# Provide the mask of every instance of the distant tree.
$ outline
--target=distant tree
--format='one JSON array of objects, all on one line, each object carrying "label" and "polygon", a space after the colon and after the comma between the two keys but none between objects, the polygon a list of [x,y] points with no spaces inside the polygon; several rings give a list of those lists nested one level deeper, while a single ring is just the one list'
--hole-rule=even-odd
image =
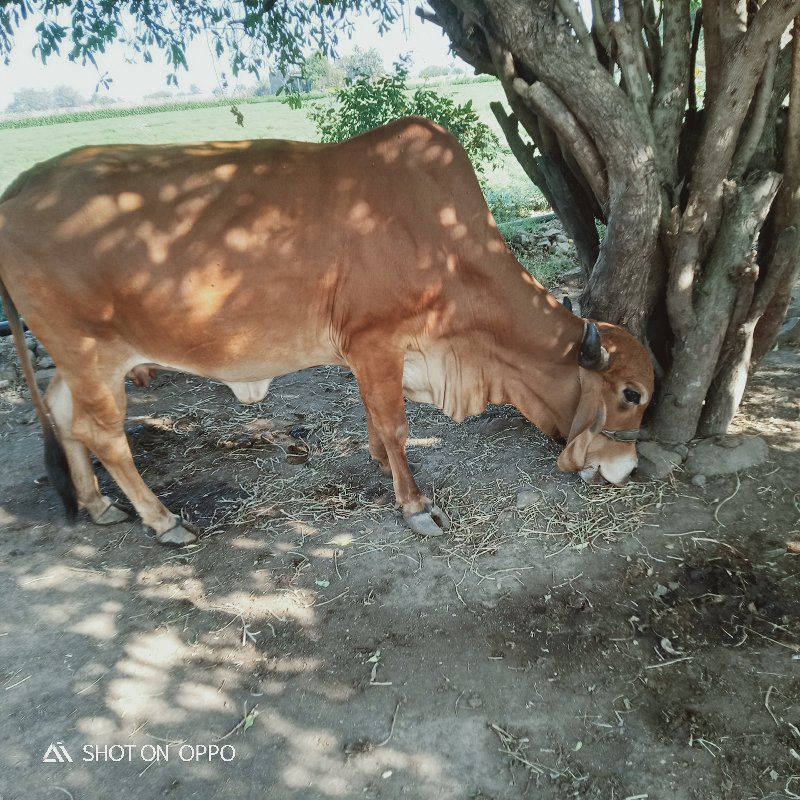
[{"label": "distant tree", "polygon": [[52,89],[52,107],[56,109],[71,108],[87,104],[86,98],[71,86],[64,85],[60,85]]},{"label": "distant tree", "polygon": [[38,89],[24,88],[15,92],[14,97],[5,110],[10,113],[22,113],[46,111],[52,107],[52,96],[50,91],[46,89]]},{"label": "distant tree", "polygon": [[267,79],[261,78],[256,84],[253,90],[253,95],[257,97],[262,97],[274,95],[274,91],[272,85],[272,74]]},{"label": "distant tree", "polygon": [[12,101],[6,109],[9,113],[22,113],[39,112],[57,109],[71,108],[85,104],[87,100],[70,86],[61,85],[51,89],[38,89],[24,88],[16,92]]},{"label": "distant tree", "polygon": [[90,100],[90,104],[96,106],[110,106],[116,104],[117,100],[114,98],[107,95],[102,95],[97,93],[92,96]]},{"label": "distant tree", "polygon": [[332,64],[326,55],[321,52],[316,52],[305,60],[302,69],[302,78],[308,82],[312,90],[322,92],[336,91],[345,85],[345,74],[342,69]]},{"label": "distant tree", "polygon": [[160,90],[144,95],[144,100],[162,100],[172,98],[175,96],[173,93],[167,90]]},{"label": "distant tree", "polygon": [[422,69],[419,74],[421,78],[426,79],[447,76],[451,71],[447,66],[429,65]]},{"label": "distant tree", "polygon": [[385,72],[383,61],[377,49],[373,48],[366,50],[356,46],[351,54],[342,58],[337,62],[337,66],[344,71],[345,75],[350,81],[354,81],[361,77],[373,80]]}]

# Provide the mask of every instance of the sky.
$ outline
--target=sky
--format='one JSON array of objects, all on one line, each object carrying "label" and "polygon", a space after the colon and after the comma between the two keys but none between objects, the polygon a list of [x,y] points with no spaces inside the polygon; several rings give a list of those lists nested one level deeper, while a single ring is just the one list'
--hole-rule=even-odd
[{"label": "sky", "polygon": [[[18,90],[25,88],[51,88],[58,85],[68,84],[88,99],[95,93],[101,75],[106,72],[113,79],[109,90],[99,87],[100,94],[130,102],[140,101],[145,95],[167,89],[166,79],[169,69],[164,61],[157,56],[152,64],[126,63],[126,54],[121,46],[109,48],[108,52],[97,56],[98,68],[71,62],[65,57],[51,56],[45,65],[31,53],[35,40],[35,19],[30,19],[17,35],[9,66],[0,63],[0,114],[6,108]],[[380,36],[373,21],[367,18],[357,19],[353,40],[340,42],[339,55],[347,55],[356,46],[366,49],[377,47],[388,69],[404,52],[412,56],[412,74],[429,65],[464,65],[449,54],[447,41],[439,28],[431,23],[425,23],[413,13],[413,6],[406,4],[404,20],[396,22],[387,34]],[[204,93],[210,93],[222,85],[222,73],[231,73],[227,63],[216,61],[207,40],[202,36],[193,42],[188,51],[189,72],[180,71],[178,89],[188,92],[193,83]],[[241,76],[242,82],[253,83],[253,76]]]}]

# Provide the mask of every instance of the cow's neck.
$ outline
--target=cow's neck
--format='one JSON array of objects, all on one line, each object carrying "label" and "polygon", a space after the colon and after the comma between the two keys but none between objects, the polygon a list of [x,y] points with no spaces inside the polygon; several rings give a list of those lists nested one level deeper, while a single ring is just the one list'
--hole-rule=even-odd
[{"label": "cow's neck", "polygon": [[577,407],[580,390],[577,356],[583,333],[583,320],[570,312],[528,274],[503,274],[503,280],[497,281],[497,302],[486,305],[508,309],[501,319],[486,320],[495,337],[495,367],[490,370],[492,377],[489,402],[511,403],[545,433],[553,437],[567,436]]}]

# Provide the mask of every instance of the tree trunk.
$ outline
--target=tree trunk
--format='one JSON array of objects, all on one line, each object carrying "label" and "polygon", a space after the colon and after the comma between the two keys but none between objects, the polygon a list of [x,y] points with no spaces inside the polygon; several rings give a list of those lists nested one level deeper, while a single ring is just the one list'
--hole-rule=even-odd
[{"label": "tree trunk", "polygon": [[[787,307],[800,260],[800,61],[797,18],[791,47],[781,47],[781,37],[800,12],[800,0],[704,0],[692,23],[689,0],[662,2],[659,20],[649,0],[592,0],[592,24],[586,23],[575,0],[430,0],[434,13],[427,15],[447,33],[456,52],[480,71],[498,76],[514,115],[493,108],[512,150],[553,206],[576,244],[583,269],[590,273],[583,299],[584,314],[622,324],[644,339],[648,329],[661,331],[650,347],[663,360],[664,378],[651,423],[653,436],[671,443],[725,431],[741,400],[749,374],[772,343]],[[696,85],[697,48],[706,49],[705,96]],[[606,235],[598,249],[594,219],[607,221]],[[655,325],[666,307],[667,325]]]},{"label": "tree trunk", "polygon": [[777,173],[753,174],[743,186],[727,185],[727,209],[706,268],[705,279],[698,290],[697,309],[694,325],[675,343],[673,364],[663,387],[658,410],[651,428],[655,437],[665,442],[680,443],[690,440],[695,434],[708,390],[712,382],[730,318],[743,283],[746,287],[750,265],[752,243],[764,222],[780,184],[780,177]]}]

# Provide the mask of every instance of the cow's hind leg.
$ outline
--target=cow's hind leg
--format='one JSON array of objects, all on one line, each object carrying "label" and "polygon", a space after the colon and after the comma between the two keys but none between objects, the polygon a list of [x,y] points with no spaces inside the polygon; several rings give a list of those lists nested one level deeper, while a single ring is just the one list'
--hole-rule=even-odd
[{"label": "cow's hind leg", "polygon": [[374,341],[362,347],[354,348],[348,355],[348,362],[356,376],[367,413],[370,438],[370,453],[381,463],[384,452],[390,466],[397,500],[401,506],[406,522],[415,533],[426,536],[439,536],[451,526],[447,516],[421,493],[411,472],[406,455],[408,428],[402,382],[403,370],[403,354],[374,347]]},{"label": "cow's hind leg", "polygon": [[96,455],[133,505],[145,525],[153,529],[159,542],[170,545],[185,545],[197,540],[197,536],[183,525],[181,521],[164,506],[147,486],[135,466],[124,430],[124,422],[126,410],[126,398],[124,386],[124,372],[113,376],[113,382],[99,379],[96,371],[92,380],[81,379],[82,392],[80,396],[72,392],[73,412],[72,435]]},{"label": "cow's hind leg", "polygon": [[130,519],[129,515],[114,505],[109,498],[101,494],[87,447],[74,438],[72,433],[73,413],[73,403],[70,389],[57,371],[47,389],[45,400],[58,433],[59,440],[65,452],[80,507],[85,508],[94,522],[103,525],[108,525]]}]

